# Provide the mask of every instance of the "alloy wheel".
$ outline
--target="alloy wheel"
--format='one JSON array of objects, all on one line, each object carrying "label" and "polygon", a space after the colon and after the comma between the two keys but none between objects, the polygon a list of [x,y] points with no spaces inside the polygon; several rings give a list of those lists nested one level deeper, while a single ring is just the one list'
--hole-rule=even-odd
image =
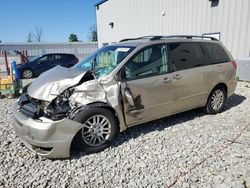
[{"label": "alloy wheel", "polygon": [[84,126],[82,129],[82,137],[85,142],[86,143],[91,146],[99,146],[106,142],[110,136],[111,132],[111,124],[109,120],[109,119],[102,115],[93,115],[85,121]]},{"label": "alloy wheel", "polygon": [[26,78],[30,78],[34,75],[33,74],[31,70],[24,70],[23,73],[23,77]]},{"label": "alloy wheel", "polygon": [[223,91],[222,91],[218,89],[217,91],[216,89],[212,96],[211,105],[214,110],[218,110],[222,107],[224,100],[224,95]]}]

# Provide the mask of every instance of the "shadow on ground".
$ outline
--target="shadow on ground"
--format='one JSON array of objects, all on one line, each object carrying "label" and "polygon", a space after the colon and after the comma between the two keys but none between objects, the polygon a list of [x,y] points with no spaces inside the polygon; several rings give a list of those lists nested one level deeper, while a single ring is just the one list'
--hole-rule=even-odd
[{"label": "shadow on ground", "polygon": [[[116,147],[121,145],[131,139],[134,139],[142,135],[145,135],[153,131],[161,131],[169,127],[175,126],[176,125],[180,123],[183,123],[202,116],[207,115],[201,108],[197,108],[197,109],[192,110],[174,115],[157,120],[142,124],[129,128],[118,136],[111,146],[112,147]],[[241,104],[246,98],[246,97],[237,94],[233,94],[227,101],[223,110],[221,113],[222,113]],[[80,152],[76,150],[73,150],[71,157],[72,158],[78,158],[82,156],[83,152]]]}]

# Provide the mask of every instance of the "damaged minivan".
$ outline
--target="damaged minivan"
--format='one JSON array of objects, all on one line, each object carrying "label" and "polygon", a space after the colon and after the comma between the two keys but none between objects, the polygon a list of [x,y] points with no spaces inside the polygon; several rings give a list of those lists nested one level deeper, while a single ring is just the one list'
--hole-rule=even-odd
[{"label": "damaged minivan", "polygon": [[106,46],[93,53],[71,68],[58,66],[42,74],[30,84],[24,87],[21,95],[16,101],[13,106],[14,130],[28,148],[39,155],[51,158],[69,158],[72,145],[90,153],[100,151],[108,147],[118,134],[129,127],[192,109],[202,107],[208,114],[215,114],[222,110],[227,98],[233,94],[237,83],[235,75],[237,66],[231,55],[219,41],[212,37],[186,36],[150,36],[123,40],[118,43]]}]

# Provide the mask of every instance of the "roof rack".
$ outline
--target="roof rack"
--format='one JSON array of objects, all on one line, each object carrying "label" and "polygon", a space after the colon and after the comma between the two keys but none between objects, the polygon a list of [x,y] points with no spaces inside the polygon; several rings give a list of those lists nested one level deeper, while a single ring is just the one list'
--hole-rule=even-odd
[{"label": "roof rack", "polygon": [[179,38],[194,39],[196,38],[201,39],[208,39],[216,41],[217,41],[219,40],[214,37],[205,36],[191,35],[175,35],[163,36],[159,36],[155,35],[157,36],[146,36],[135,38],[129,38],[120,40],[119,42],[129,41],[131,40],[135,40],[148,39],[152,41],[155,40],[165,39],[172,38]]},{"label": "roof rack", "polygon": [[196,38],[201,39],[208,39],[216,41],[217,41],[219,40],[214,37],[206,36],[192,35],[171,35],[169,36],[162,36],[162,39],[167,38],[179,38],[194,39]]},{"label": "roof rack", "polygon": [[121,42],[133,40],[140,40],[145,39],[154,40],[158,40],[162,38],[164,36],[141,36],[143,37],[133,38],[128,38],[120,40],[119,42]]},{"label": "roof rack", "polygon": [[123,39],[118,42],[123,42],[133,40],[139,40],[141,38],[125,38],[127,39]]}]

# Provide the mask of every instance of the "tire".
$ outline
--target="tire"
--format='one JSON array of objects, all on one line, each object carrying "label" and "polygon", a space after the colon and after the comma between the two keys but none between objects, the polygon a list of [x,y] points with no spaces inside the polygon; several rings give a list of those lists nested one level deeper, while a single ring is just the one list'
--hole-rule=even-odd
[{"label": "tire", "polygon": [[[95,153],[103,150],[110,146],[112,141],[115,139],[119,132],[118,124],[116,119],[113,113],[110,111],[106,109],[102,108],[91,108],[87,110],[79,112],[74,118],[73,120],[74,120],[81,123],[86,125],[76,134],[76,135],[73,141],[73,147],[79,149],[83,150],[87,153]],[[98,122],[98,117],[99,119],[100,124],[96,124],[93,122]],[[92,128],[91,126],[92,123]]]},{"label": "tire", "polygon": [[32,78],[34,75],[33,71],[30,69],[26,69],[22,71],[22,78],[27,79]]},{"label": "tire", "polygon": [[206,106],[203,108],[206,113],[211,114],[215,114],[221,112],[225,104],[226,100],[226,92],[224,88],[222,87],[215,87],[210,94],[208,99],[207,102]]}]

